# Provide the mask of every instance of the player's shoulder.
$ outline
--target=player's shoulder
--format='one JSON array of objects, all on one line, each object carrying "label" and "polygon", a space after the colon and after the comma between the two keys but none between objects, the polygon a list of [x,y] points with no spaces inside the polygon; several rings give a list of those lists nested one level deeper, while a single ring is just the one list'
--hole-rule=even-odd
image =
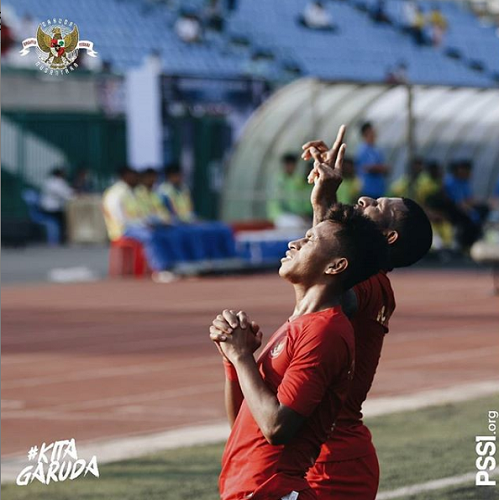
[{"label": "player's shoulder", "polygon": [[314,313],[304,315],[298,318],[291,323],[292,335],[303,339],[320,338],[327,338],[328,340],[338,336],[349,336],[353,330],[350,322],[344,313],[341,306],[330,308]]}]

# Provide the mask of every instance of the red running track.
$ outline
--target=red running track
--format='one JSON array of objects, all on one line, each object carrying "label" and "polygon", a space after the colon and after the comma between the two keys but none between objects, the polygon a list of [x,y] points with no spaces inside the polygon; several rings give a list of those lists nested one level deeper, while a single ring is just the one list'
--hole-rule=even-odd
[{"label": "red running track", "polygon": [[[224,418],[222,397],[223,375],[219,354],[209,340],[207,328],[214,316],[224,308],[243,309],[260,324],[267,338],[291,313],[293,300],[292,288],[274,274],[245,277],[193,279],[165,285],[142,281],[111,281],[86,284],[23,286],[5,287],[2,294],[2,456],[25,453],[30,446],[60,439],[76,438],[77,442],[161,431],[191,425],[217,422]],[[491,280],[487,273],[436,271],[399,271],[392,275],[398,305],[385,346],[380,368],[370,397],[409,394],[417,391],[498,378],[499,298],[491,296]]]}]

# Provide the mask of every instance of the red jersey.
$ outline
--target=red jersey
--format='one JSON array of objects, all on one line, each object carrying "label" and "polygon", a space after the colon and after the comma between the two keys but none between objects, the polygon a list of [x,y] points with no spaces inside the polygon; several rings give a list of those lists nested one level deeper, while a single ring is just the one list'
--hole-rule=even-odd
[{"label": "red jersey", "polygon": [[339,306],[319,312],[308,314],[287,322],[276,331],[258,358],[259,370],[268,387],[275,393],[280,403],[292,409],[307,419],[289,444],[276,446],[268,443],[254,419],[245,401],[242,404],[225,448],[219,484],[222,500],[245,499],[277,474],[289,479],[289,484],[298,484],[290,490],[306,489],[308,485],[304,478],[307,471],[313,464],[319,454],[320,448],[330,434],[332,426],[345,399],[351,381],[354,357],[354,333],[351,325]]},{"label": "red jersey", "polygon": [[351,319],[355,337],[355,371],[354,376],[347,399],[338,417],[334,431],[330,439],[323,445],[318,462],[348,460],[362,457],[373,451],[370,432],[362,422],[362,406],[372,385],[376,370],[379,362],[385,334],[389,331],[389,320],[395,309],[395,297],[386,271],[381,271],[376,275],[354,287],[358,306],[357,312]]}]

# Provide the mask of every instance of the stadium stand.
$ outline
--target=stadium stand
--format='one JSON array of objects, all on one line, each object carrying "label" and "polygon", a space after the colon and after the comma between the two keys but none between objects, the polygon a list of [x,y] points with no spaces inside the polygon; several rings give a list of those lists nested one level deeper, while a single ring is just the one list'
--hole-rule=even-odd
[{"label": "stadium stand", "polygon": [[[307,0],[268,0],[264,1],[240,0],[235,11],[228,15],[222,30],[218,30],[208,25],[204,9],[207,2],[195,1],[166,3],[135,0],[115,0],[107,2],[87,0],[77,19],[82,36],[93,41],[102,61],[110,62],[115,70],[122,71],[128,67],[140,64],[145,56],[155,52],[161,56],[164,71],[169,74],[228,77],[244,76],[258,62],[258,76],[277,82],[299,73],[324,79],[363,82],[385,82],[387,69],[405,61],[410,61],[407,70],[410,83],[484,87],[495,85],[499,77],[499,64],[496,55],[499,44],[494,27],[483,26],[472,12],[453,2],[421,2],[423,11],[428,12],[431,6],[437,4],[448,21],[449,28],[442,47],[416,46],[408,35],[399,29],[403,21],[403,2],[395,0],[386,1],[386,10],[394,24],[376,23],[367,15],[376,0],[355,0],[328,2],[326,5],[339,29],[332,32],[311,30],[297,22],[306,5]],[[73,2],[18,0],[8,3],[19,17],[29,13],[41,22],[51,13],[70,18],[74,10]],[[195,13],[205,25],[202,42],[197,43],[183,43],[173,29],[178,16]]]}]

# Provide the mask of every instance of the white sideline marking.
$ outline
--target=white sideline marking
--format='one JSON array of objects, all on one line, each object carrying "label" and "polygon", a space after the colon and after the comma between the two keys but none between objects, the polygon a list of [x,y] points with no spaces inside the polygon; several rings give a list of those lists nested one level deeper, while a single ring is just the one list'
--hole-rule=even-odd
[{"label": "white sideline marking", "polygon": [[[441,489],[448,487],[464,484],[469,482],[471,486],[475,486],[476,471],[459,476],[455,476],[431,481],[401,488],[394,490],[380,493],[376,496],[376,500],[391,500],[401,498],[406,498],[410,496],[425,492]],[[499,475],[499,469],[496,469],[489,474],[490,478]]]},{"label": "white sideline marking", "polygon": [[[77,444],[78,456],[88,460],[95,454],[99,464],[139,457],[164,450],[198,445],[218,443],[227,439],[230,429],[226,422],[175,429],[154,434],[134,436]],[[458,402],[468,401],[499,392],[499,380],[492,381],[464,384],[407,395],[372,399],[367,401],[364,405],[364,415],[371,417]],[[19,473],[27,463],[27,456],[23,455],[2,459],[1,483],[14,482]],[[447,486],[447,481],[469,476],[469,475],[443,479],[409,487],[414,488],[435,483],[443,482],[441,487]],[[382,497],[378,496],[377,500],[386,500],[399,497]],[[386,492],[381,495],[393,494],[395,492]],[[42,443],[32,443],[38,445]]]},{"label": "white sideline marking", "polygon": [[[95,455],[99,464],[140,457],[164,450],[206,444],[218,443],[227,439],[230,431],[228,423],[203,425],[178,429],[147,435],[142,435],[134,437],[120,438],[97,442],[88,442],[84,444],[76,443],[78,458],[83,458],[88,461]],[[2,459],[1,476],[1,483],[14,482],[20,472],[28,463],[27,456],[23,455],[11,458]]]},{"label": "white sideline marking", "polygon": [[490,381],[463,384],[399,396],[368,399],[363,406],[363,415],[369,417],[373,417],[393,413],[420,409],[428,407],[467,401],[494,394],[499,393],[499,380],[492,380]]}]

